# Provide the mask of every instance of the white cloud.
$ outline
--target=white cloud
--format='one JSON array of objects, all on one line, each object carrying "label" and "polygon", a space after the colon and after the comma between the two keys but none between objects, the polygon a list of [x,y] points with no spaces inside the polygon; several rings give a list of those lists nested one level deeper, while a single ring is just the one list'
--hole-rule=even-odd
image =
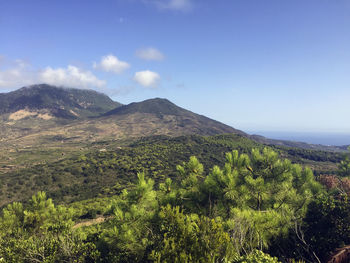
[{"label": "white cloud", "polygon": [[70,65],[66,68],[59,68],[53,69],[55,68],[48,67],[39,73],[39,83],[45,83],[54,85],[71,87],[86,88],[96,87],[100,88],[106,86],[106,81],[98,79],[94,74],[89,71],[85,71],[74,66]]},{"label": "white cloud", "polygon": [[145,87],[152,88],[157,88],[160,80],[160,76],[158,73],[147,70],[144,71],[136,72],[133,79],[139,84]]},{"label": "white cloud", "polygon": [[4,69],[0,71],[0,89],[6,89],[8,90],[39,83],[45,83],[53,85],[80,88],[101,88],[106,85],[106,81],[98,79],[94,74],[90,72],[71,65],[65,68],[56,68],[48,67],[44,69],[35,69],[30,65],[21,60],[16,60]]},{"label": "white cloud", "polygon": [[120,60],[115,56],[111,54],[102,57],[100,63],[98,63],[98,64],[94,62],[93,66],[95,69],[99,69],[107,72],[111,72],[116,74],[120,74],[124,71],[130,67],[130,65],[126,62]]},{"label": "white cloud", "polygon": [[148,48],[143,48],[136,51],[136,56],[142,59],[147,60],[155,60],[160,61],[164,59],[164,55],[158,50],[155,48],[150,47]]},{"label": "white cloud", "polygon": [[27,85],[34,84],[35,82],[36,76],[36,72],[32,70],[32,68],[21,60],[16,60],[9,63],[10,65],[7,65],[8,63],[4,62],[2,66],[4,66],[4,69],[0,70],[0,89],[9,89],[18,88]]},{"label": "white cloud", "polygon": [[189,11],[193,6],[192,0],[144,0],[144,2],[149,3],[151,3],[157,6],[159,9],[164,10],[186,11]]}]

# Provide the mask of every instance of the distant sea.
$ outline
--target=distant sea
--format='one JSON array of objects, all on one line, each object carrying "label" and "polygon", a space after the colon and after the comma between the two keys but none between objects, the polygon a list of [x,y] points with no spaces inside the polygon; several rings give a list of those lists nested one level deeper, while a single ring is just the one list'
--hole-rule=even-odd
[{"label": "distant sea", "polygon": [[287,132],[265,131],[249,131],[248,134],[254,134],[263,136],[272,139],[277,139],[294,141],[310,143],[311,144],[315,144],[330,145],[337,146],[350,145],[350,134],[340,133],[323,133],[301,132]]}]

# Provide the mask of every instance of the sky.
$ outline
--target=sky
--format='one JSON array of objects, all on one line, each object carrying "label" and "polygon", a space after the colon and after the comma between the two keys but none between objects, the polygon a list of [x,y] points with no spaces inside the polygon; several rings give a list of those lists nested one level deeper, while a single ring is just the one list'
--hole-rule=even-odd
[{"label": "sky", "polygon": [[116,101],[126,104],[156,97],[166,98],[180,106],[245,131],[331,132],[350,133],[350,22],[350,0],[135,0],[0,0],[0,92],[7,92],[32,84],[45,83],[61,86],[96,90],[107,94]]}]

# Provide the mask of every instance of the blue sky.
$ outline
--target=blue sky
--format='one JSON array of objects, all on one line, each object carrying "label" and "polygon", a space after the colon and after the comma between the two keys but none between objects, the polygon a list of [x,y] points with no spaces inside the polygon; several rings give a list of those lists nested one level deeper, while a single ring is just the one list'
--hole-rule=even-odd
[{"label": "blue sky", "polygon": [[5,92],[39,82],[82,88],[92,88],[106,93],[119,102],[128,103],[155,97],[164,97],[183,107],[246,131],[276,131],[339,132],[350,133],[350,124],[348,120],[350,113],[350,1],[346,0],[143,0],[30,0],[0,1],[0,92]]}]

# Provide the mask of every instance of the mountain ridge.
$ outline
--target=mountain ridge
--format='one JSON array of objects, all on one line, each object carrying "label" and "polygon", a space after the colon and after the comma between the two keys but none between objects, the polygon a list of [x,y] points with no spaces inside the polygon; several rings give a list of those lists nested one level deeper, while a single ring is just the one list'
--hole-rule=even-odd
[{"label": "mountain ridge", "polygon": [[167,99],[161,98],[152,98],[154,99],[149,99],[139,102],[135,102],[116,108],[102,115],[105,117],[119,117],[127,115],[131,116],[140,115],[144,115],[146,119],[150,115],[156,118],[158,118],[160,123],[168,124],[171,122],[176,123],[176,127],[181,127],[185,129],[192,129],[194,134],[207,135],[211,135],[227,133],[234,133],[247,136],[247,134],[230,126],[202,115],[194,113],[178,106]]},{"label": "mountain ridge", "polygon": [[[331,151],[345,151],[346,147],[318,145],[284,140],[275,140],[257,135],[251,135],[220,122],[182,108],[176,105],[167,99],[161,98],[148,99],[140,102],[133,102],[127,105],[115,102],[106,95],[97,91],[58,87],[45,84],[39,84],[23,88],[7,93],[0,93],[0,141],[7,142],[17,143],[19,137],[24,142],[27,137],[31,139],[26,143],[26,147],[35,141],[42,143],[42,138],[49,136],[60,136],[66,140],[73,138],[77,141],[82,141],[88,138],[95,140],[102,140],[106,138],[115,140],[157,135],[177,136],[193,134],[208,136],[229,133],[239,134],[255,141],[268,145],[277,145],[307,149],[313,149]],[[53,121],[49,121],[53,117]]]},{"label": "mountain ridge", "polygon": [[113,101],[105,94],[92,90],[74,89],[72,88],[60,87],[44,84],[38,84],[20,88],[20,89],[6,93],[0,93],[0,114],[10,114],[22,110],[26,110],[26,112],[44,112],[58,118],[73,119],[99,115],[107,111],[122,105],[122,104]]},{"label": "mountain ridge", "polygon": [[117,114],[123,114],[139,112],[147,113],[151,113],[171,115],[181,115],[185,114],[192,113],[191,111],[184,109],[176,105],[167,99],[165,98],[160,98],[156,97],[158,98],[153,98],[144,100],[140,102],[133,102],[127,105],[123,105],[102,115],[107,116]]},{"label": "mountain ridge", "polygon": [[[59,96],[64,89],[54,87],[53,89],[44,85],[37,87],[11,92],[10,95],[22,94],[28,100],[28,104],[20,104],[13,108],[9,107],[10,103],[6,105],[6,110],[2,110],[6,114],[0,114],[0,170],[3,164],[4,170],[30,166],[33,163],[37,163],[46,160],[55,160],[79,151],[105,142],[112,143],[122,143],[144,137],[158,135],[163,135],[173,137],[187,135],[199,135],[208,136],[228,133],[246,136],[246,134],[227,125],[179,107],[168,100],[157,98],[122,106],[118,104],[103,112],[88,112],[91,116],[84,117],[83,113],[75,118],[63,118],[57,115],[50,119],[52,113],[51,109],[57,109],[57,105],[62,105],[56,102],[53,96],[43,101],[53,102],[51,108],[41,104],[42,100],[30,101],[34,96],[28,96],[24,93],[32,94],[33,90],[52,90],[57,93],[59,103],[61,101]],[[22,100],[15,96],[12,102]],[[31,153],[40,152],[38,158]],[[3,101],[6,94],[1,94]],[[77,103],[68,99],[68,107],[70,102]],[[72,108],[67,107],[66,112]],[[81,90],[75,92],[81,93]]]}]

